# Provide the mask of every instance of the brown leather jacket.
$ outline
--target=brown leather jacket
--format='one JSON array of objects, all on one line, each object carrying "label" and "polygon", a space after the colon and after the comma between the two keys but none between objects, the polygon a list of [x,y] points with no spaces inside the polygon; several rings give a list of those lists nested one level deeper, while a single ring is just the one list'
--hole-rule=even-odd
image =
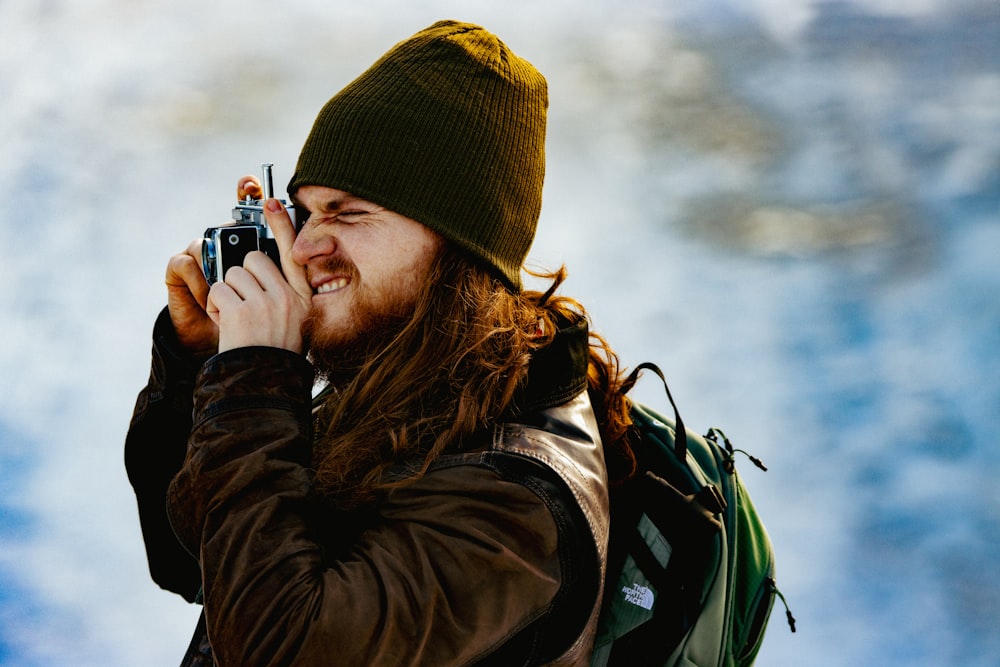
[{"label": "brown leather jacket", "polygon": [[601,444],[585,388],[586,328],[583,322],[566,328],[533,364],[523,410],[496,428],[477,450],[444,455],[420,480],[391,491],[370,513],[339,514],[311,496],[310,459],[312,370],[301,356],[271,348],[246,348],[217,355],[200,368],[180,352],[168,320],[162,313],[154,332],[154,362],[149,384],[140,394],[126,444],[126,467],[136,493],[152,576],[163,587],[204,603],[203,618],[183,664],[256,665],[588,665],[602,587],[608,525],[607,486]]}]

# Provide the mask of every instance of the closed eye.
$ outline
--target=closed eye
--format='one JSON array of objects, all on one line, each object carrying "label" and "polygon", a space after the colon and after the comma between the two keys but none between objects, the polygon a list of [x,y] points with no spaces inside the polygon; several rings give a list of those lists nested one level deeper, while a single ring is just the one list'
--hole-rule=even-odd
[{"label": "closed eye", "polygon": [[366,211],[343,211],[337,214],[337,219],[342,222],[351,223],[359,222],[368,212]]},{"label": "closed eye", "polygon": [[295,205],[294,208],[295,219],[294,221],[296,230],[301,230],[309,218],[310,214],[309,210],[300,205]]},{"label": "closed eye", "polygon": [[334,213],[319,213],[313,214],[306,208],[302,206],[294,206],[296,229],[302,229],[311,219],[315,223],[319,223],[323,222],[327,223],[334,222],[349,224],[360,222],[368,212],[359,210],[341,211]]}]

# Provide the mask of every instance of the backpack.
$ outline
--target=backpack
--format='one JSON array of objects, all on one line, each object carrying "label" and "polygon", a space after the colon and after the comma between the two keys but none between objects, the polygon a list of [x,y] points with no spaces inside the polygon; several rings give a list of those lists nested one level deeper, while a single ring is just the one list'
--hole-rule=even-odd
[{"label": "backpack", "polygon": [[[630,413],[634,423],[628,438],[638,460],[637,473],[611,492],[611,522],[605,587],[591,667],[651,665],[728,667],[751,665],[758,653],[776,596],[785,602],[775,583],[773,547],[737,473],[734,460],[737,452],[721,430],[713,428],[703,437],[685,429],[662,372],[654,364],[640,364],[625,383],[626,392],[633,385],[642,369],[652,370],[662,381],[675,416],[673,420],[638,402],[631,402]],[[793,633],[795,620],[785,604],[786,616]],[[746,456],[765,471],[759,460]]]}]

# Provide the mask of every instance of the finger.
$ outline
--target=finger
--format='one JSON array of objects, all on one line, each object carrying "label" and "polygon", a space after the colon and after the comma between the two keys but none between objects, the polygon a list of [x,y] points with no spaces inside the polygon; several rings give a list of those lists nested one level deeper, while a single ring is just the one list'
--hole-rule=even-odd
[{"label": "finger", "polygon": [[246,300],[260,293],[263,289],[255,275],[242,266],[233,266],[227,272],[225,278],[225,284],[230,287],[241,300]]},{"label": "finger", "polygon": [[211,287],[209,293],[206,310],[212,318],[218,324],[227,308],[237,306],[244,301],[240,296],[229,284],[222,282],[216,282]]},{"label": "finger", "polygon": [[203,238],[198,238],[191,241],[184,252],[196,260],[201,261],[202,253],[202,248],[204,240]]},{"label": "finger", "polygon": [[208,284],[202,270],[201,253],[201,238],[191,243],[186,250],[170,258],[167,267],[165,281],[169,288],[187,289],[203,309],[207,301],[208,289]]},{"label": "finger", "polygon": [[237,186],[237,199],[242,200],[248,195],[253,199],[260,199],[263,195],[263,191],[259,180],[256,176],[248,175],[239,179]]},{"label": "finger", "polygon": [[268,255],[260,251],[249,252],[244,260],[243,268],[253,276],[261,288],[266,291],[274,291],[288,287],[288,283],[275,263]]},{"label": "finger", "polygon": [[217,328],[220,324],[220,312],[218,307],[214,301],[209,296],[205,308],[206,313]]},{"label": "finger", "polygon": [[264,204],[264,215],[276,241],[278,248],[285,279],[300,297],[310,301],[312,297],[312,289],[306,278],[304,267],[295,263],[291,256],[296,236],[294,225],[286,208],[279,200],[271,198]]}]

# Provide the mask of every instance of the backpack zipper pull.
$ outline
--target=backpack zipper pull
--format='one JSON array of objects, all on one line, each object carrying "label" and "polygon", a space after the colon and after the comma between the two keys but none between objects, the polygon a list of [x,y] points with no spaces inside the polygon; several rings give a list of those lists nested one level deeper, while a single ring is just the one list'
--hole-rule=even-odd
[{"label": "backpack zipper pull", "polygon": [[711,427],[708,432],[704,437],[718,444],[721,438],[724,448],[730,454],[725,463],[727,472],[731,474],[735,473],[735,453],[739,452],[746,456],[755,466],[764,471],[768,470],[761,460],[742,449],[734,448],[731,442],[722,430],[716,427]]},{"label": "backpack zipper pull", "polygon": [[[743,454],[757,467],[763,471],[767,471],[768,469],[761,460],[755,457],[744,450],[740,449],[733,449],[732,451],[733,453],[738,452]],[[730,460],[732,461],[732,457]]]},{"label": "backpack zipper pull", "polygon": [[769,577],[766,581],[772,591],[781,601],[785,608],[786,618],[792,634],[796,632],[796,620],[792,614],[785,598],[781,591],[777,588],[775,580]]}]

